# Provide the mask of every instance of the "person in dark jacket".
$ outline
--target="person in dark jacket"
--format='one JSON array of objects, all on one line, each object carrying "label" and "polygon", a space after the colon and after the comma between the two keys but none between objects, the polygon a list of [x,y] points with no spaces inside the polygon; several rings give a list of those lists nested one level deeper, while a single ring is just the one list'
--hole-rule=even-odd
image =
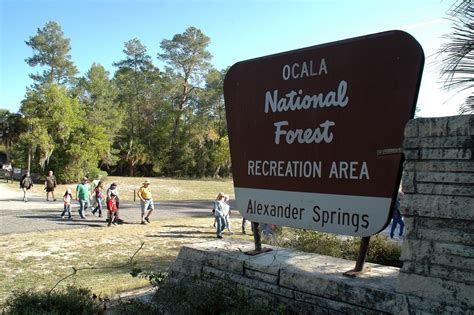
[{"label": "person in dark jacket", "polygon": [[23,201],[27,202],[28,201],[27,196],[27,190],[28,190],[33,187],[33,182],[30,176],[30,174],[28,170],[22,177],[20,181],[20,187],[22,190],[24,194],[23,199]]},{"label": "person in dark jacket", "polygon": [[392,214],[392,222],[390,234],[390,238],[394,240],[394,236],[397,225],[400,225],[399,232],[397,239],[399,239],[402,237],[404,229],[404,224],[402,216],[400,210],[400,200],[403,196],[403,192],[399,192],[395,203],[394,210]]},{"label": "person in dark jacket", "polygon": [[51,194],[53,202],[54,201],[56,201],[56,198],[54,196],[54,189],[55,189],[57,184],[55,175],[54,175],[52,170],[51,169],[48,173],[48,175],[45,180],[45,184],[46,198],[47,201],[50,201],[49,196],[50,192]]}]

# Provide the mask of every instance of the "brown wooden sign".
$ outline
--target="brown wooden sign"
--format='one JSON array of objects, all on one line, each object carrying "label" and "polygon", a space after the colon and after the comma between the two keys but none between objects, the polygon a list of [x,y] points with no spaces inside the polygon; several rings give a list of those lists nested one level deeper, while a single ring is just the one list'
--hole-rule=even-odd
[{"label": "brown wooden sign", "polygon": [[242,216],[252,221],[318,230],[347,235],[369,236],[378,232],[388,224],[391,206],[398,190],[401,174],[403,133],[405,124],[413,117],[424,61],[423,51],[418,42],[408,34],[400,31],[389,31],[240,62],[231,67],[225,79],[224,88],[234,183],[237,206]]}]

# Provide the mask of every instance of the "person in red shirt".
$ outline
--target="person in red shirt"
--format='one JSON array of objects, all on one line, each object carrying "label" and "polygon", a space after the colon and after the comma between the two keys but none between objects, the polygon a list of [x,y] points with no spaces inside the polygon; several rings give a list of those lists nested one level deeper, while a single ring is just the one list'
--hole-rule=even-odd
[{"label": "person in red shirt", "polygon": [[111,192],[110,197],[107,203],[108,215],[108,226],[110,227],[112,223],[115,227],[118,216],[118,211],[116,201],[116,196],[113,192],[112,194]]}]

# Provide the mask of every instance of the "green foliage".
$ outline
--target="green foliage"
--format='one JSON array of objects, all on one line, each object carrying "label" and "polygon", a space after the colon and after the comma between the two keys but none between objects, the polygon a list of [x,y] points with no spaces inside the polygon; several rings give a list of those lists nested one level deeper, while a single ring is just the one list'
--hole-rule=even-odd
[{"label": "green foliage", "polygon": [[[273,302],[263,298],[258,298],[249,291],[243,286],[237,286],[231,281],[224,279],[214,279],[209,282],[205,282],[197,280],[190,282],[183,280],[176,280],[167,278],[160,287],[155,296],[155,302],[163,306],[167,313],[172,314],[264,314],[277,314],[272,310],[275,306]],[[284,314],[285,306],[280,304],[279,313]]]},{"label": "green foliage", "polygon": [[[26,123],[29,129],[20,135],[19,144],[25,148],[25,146],[31,148],[34,157],[43,168],[50,159],[53,153],[56,148],[61,149],[69,143],[69,139],[72,134],[80,125],[82,121],[83,113],[79,107],[79,103],[77,99],[69,96],[65,87],[54,84],[46,84],[28,92],[26,98],[22,103],[21,110],[26,117]],[[58,169],[58,175],[60,170]]]},{"label": "green foliage", "polygon": [[144,45],[136,37],[124,44],[124,58],[112,64],[117,68],[111,81],[108,73],[102,65],[94,63],[86,74],[80,78],[74,76],[78,73],[70,57],[70,40],[65,37],[59,24],[51,20],[25,43],[33,49],[33,55],[25,61],[32,67],[38,68],[43,72],[30,75],[35,81],[28,89],[20,110],[23,116],[18,115],[12,135],[5,146],[10,149],[15,164],[25,166],[30,153],[33,171],[43,172],[46,168],[54,170],[59,182],[72,182],[87,174],[95,174],[101,169],[116,175],[203,177],[229,176],[231,171],[223,96],[223,83],[226,71],[213,69],[210,63],[212,57],[208,50],[210,38],[197,28],[189,27],[183,32],[161,42],[158,58],[166,64],[164,71],[160,71],[154,64]]},{"label": "green foliage", "polygon": [[[265,242],[276,246],[293,248],[298,250],[351,260],[356,260],[359,251],[360,243],[360,238],[344,237],[334,234],[302,229],[283,228],[275,237],[265,239]],[[386,236],[379,234],[371,237],[367,254],[366,261],[379,264],[400,267],[402,266],[402,262],[400,261],[401,247],[397,244],[389,240]]]},{"label": "green foliage", "polygon": [[144,315],[153,315],[162,314],[161,310],[153,304],[141,301],[137,299],[131,299],[127,300],[121,301],[119,304],[108,311],[108,314],[129,315],[127,314],[133,315],[137,314]]},{"label": "green foliage", "polygon": [[99,174],[101,177],[101,179],[105,181],[107,179],[108,173],[105,171],[100,170],[100,169],[97,168],[95,169],[90,170],[88,174],[87,175],[90,180],[91,180],[95,179]]},{"label": "green foliage", "polygon": [[196,76],[200,75],[200,70],[206,69],[209,65],[209,60],[213,57],[207,49],[211,39],[205,35],[202,31],[194,27],[188,27],[183,34],[175,34],[171,40],[166,39],[162,41],[160,46],[164,52],[157,55],[158,57],[170,65],[184,81],[188,82],[188,79],[200,80]]},{"label": "green foliage", "polygon": [[[378,234],[371,237],[368,251],[366,261],[373,262],[378,264],[398,267],[402,267],[402,262],[400,261],[401,249],[400,245],[389,240],[386,236]],[[357,249],[359,248],[360,242],[360,238],[357,241]]]},{"label": "green foliage", "polygon": [[[85,109],[85,118],[88,124],[95,126],[103,127],[108,137],[108,141],[107,148],[111,148],[115,136],[119,130],[124,118],[124,113],[115,106],[115,99],[118,95],[118,91],[114,81],[109,80],[109,74],[103,66],[94,63],[84,78],[80,79],[79,90],[81,101]],[[106,156],[101,157],[103,162],[113,165],[116,161],[112,155],[112,151],[109,149]]]},{"label": "green foliage", "polygon": [[81,128],[77,130],[71,136],[67,144],[61,148],[61,154],[56,155],[50,162],[51,167],[62,171],[58,172],[57,178],[63,182],[74,182],[87,175],[96,174],[100,171],[97,166],[100,159],[107,154],[107,150],[109,143],[109,139],[103,127],[98,127],[86,124]]},{"label": "green foliage", "polygon": [[15,144],[18,140],[20,133],[27,129],[22,118],[20,114],[11,113],[7,110],[0,109],[0,123],[3,123],[4,132],[0,143],[3,147],[6,152],[11,155],[14,151],[12,150]]},{"label": "green foliage", "polygon": [[220,172],[224,176],[229,176],[231,171],[230,166],[231,166],[230,161],[230,155],[229,140],[227,135],[219,140],[212,153],[214,157],[215,167],[216,165],[216,171],[215,175]]},{"label": "green foliage", "polygon": [[140,268],[133,268],[130,274],[133,277],[137,277],[147,279],[152,286],[155,287],[159,287],[167,277],[167,273],[149,271],[145,271]]},{"label": "green foliage", "polygon": [[37,86],[54,83],[59,84],[64,84],[72,82],[77,71],[73,63],[69,54],[70,49],[70,39],[64,38],[64,34],[58,22],[50,21],[41,29],[38,28],[36,35],[31,37],[25,43],[33,49],[34,55],[24,60],[32,67],[37,66],[46,67],[42,74],[32,74],[31,78],[36,82]]},{"label": "green foliage", "polygon": [[125,118],[121,127],[119,138],[115,146],[118,150],[121,158],[119,164],[124,169],[128,169],[129,175],[135,175],[136,165],[144,164],[150,162],[150,153],[147,149],[152,142],[150,129],[157,125],[154,114],[161,104],[161,94],[159,90],[161,85],[159,72],[153,64],[145,46],[136,38],[125,43],[125,59],[113,64],[119,68],[115,75],[115,83],[119,91],[117,99],[119,107],[123,110]]},{"label": "green foliage", "polygon": [[474,97],[471,91],[474,87],[474,48],[473,44],[474,28],[474,24],[473,20],[474,14],[474,1],[455,0],[448,12],[449,19],[452,23],[452,32],[444,36],[448,41],[441,45],[437,54],[440,59],[439,63],[441,67],[440,73],[443,80],[443,87],[447,90],[459,90],[457,91],[471,90],[470,94],[459,109],[459,114],[470,114],[474,113]]},{"label": "green foliage", "polygon": [[34,290],[30,289],[24,290],[18,290],[12,293],[5,305],[3,312],[5,314],[33,314],[38,315],[55,314],[59,315],[68,314],[99,314],[103,313],[102,299],[91,293],[90,289],[81,288],[77,288],[73,286],[67,286],[64,290],[54,291],[49,294],[49,290]]},{"label": "green foliage", "polygon": [[196,97],[196,91],[202,80],[203,75],[210,66],[209,62],[212,57],[207,48],[210,42],[209,37],[205,36],[200,30],[194,27],[188,27],[183,34],[175,34],[171,40],[166,39],[162,41],[160,47],[164,51],[157,56],[171,67],[167,69],[168,78],[175,81],[175,85],[173,101],[174,111],[174,121],[170,141],[172,147],[175,144],[182,124],[183,115],[186,121],[197,106]]}]

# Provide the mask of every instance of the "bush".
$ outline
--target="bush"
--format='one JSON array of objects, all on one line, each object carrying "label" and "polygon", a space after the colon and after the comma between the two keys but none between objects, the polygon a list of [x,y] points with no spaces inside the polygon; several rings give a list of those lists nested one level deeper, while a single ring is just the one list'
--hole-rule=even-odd
[{"label": "bush", "polygon": [[101,180],[104,181],[107,179],[108,173],[97,168],[93,168],[88,174],[86,174],[91,182],[95,179],[96,179],[97,175],[99,175],[101,176]]},{"label": "bush", "polygon": [[[208,282],[202,281],[196,279],[189,282],[184,279],[177,280],[169,278],[165,280],[156,293],[155,298],[156,303],[161,305],[164,314],[197,314],[195,315],[208,314],[283,314],[284,305],[279,305],[269,297],[265,295],[257,296],[242,285],[237,285],[232,281],[218,278],[212,279],[207,279]],[[271,309],[277,305],[277,313]]]},{"label": "bush", "polygon": [[[281,232],[270,238],[263,238],[267,244],[282,247],[287,247],[307,252],[309,252],[351,260],[356,260],[359,251],[360,243],[360,238],[348,237],[329,233],[300,229],[283,228]],[[376,235],[371,237],[367,254],[366,261],[378,264],[399,267],[403,266],[400,260],[401,249],[399,245],[390,241],[385,235]]]},{"label": "bush", "polygon": [[161,310],[157,308],[154,304],[141,301],[137,299],[128,299],[130,300],[120,301],[119,305],[112,307],[114,308],[109,309],[108,314],[114,315],[115,314],[125,315],[128,314],[132,315],[136,314],[145,315],[155,315],[162,314]]},{"label": "bush", "polygon": [[100,314],[104,312],[103,300],[92,293],[89,289],[81,288],[77,288],[73,286],[69,286],[62,290],[54,291],[49,294],[49,290],[42,290],[40,291],[31,289],[15,290],[7,300],[2,314],[30,314],[34,315],[51,314],[56,315],[71,314]]},{"label": "bush", "polygon": [[[389,240],[387,236],[381,235],[374,235],[370,240],[366,261],[388,266],[401,267],[403,263],[400,259],[401,251],[401,247],[400,245]],[[357,250],[358,251],[360,240],[357,240]]]}]

